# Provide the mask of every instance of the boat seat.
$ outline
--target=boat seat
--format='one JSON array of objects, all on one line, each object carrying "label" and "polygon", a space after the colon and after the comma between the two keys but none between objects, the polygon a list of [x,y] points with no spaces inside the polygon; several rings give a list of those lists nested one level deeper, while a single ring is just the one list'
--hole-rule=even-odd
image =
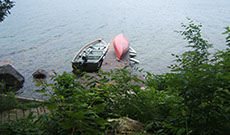
[{"label": "boat seat", "polygon": [[100,51],[103,52],[103,50],[99,50],[96,49],[91,51],[94,52],[94,51],[97,52],[99,51],[100,53]]},{"label": "boat seat", "polygon": [[102,44],[97,44],[95,45],[91,46],[93,47],[104,47],[104,45]]},{"label": "boat seat", "polygon": [[90,55],[102,55],[103,54],[103,50],[94,50],[90,52]]},{"label": "boat seat", "polygon": [[101,56],[102,55],[98,55],[90,54],[88,56],[88,60],[98,60]]},{"label": "boat seat", "polygon": [[90,54],[87,56],[101,56],[101,54]]},{"label": "boat seat", "polygon": [[90,60],[86,61],[88,62],[91,63],[89,62],[93,63],[97,61],[97,59],[95,60]]},{"label": "boat seat", "polygon": [[[89,56],[87,62],[93,62],[97,61],[100,57],[101,56]],[[84,62],[84,60],[80,59],[79,59],[75,62]]]}]

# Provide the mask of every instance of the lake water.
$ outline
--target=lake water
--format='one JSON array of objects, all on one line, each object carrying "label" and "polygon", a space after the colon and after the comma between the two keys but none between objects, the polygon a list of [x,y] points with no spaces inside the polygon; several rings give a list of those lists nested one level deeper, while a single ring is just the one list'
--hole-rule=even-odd
[{"label": "lake water", "polygon": [[110,42],[113,37],[122,32],[129,41],[131,46],[138,52],[137,58],[140,62],[139,67],[156,74],[159,74],[170,71],[166,68],[174,60],[170,53],[181,54],[185,49],[186,41],[178,34],[173,31],[181,29],[181,22],[187,22],[186,16],[194,19],[198,24],[201,23],[204,37],[214,44],[215,48],[221,49],[225,48],[225,35],[221,34],[224,30],[224,27],[230,25],[230,0],[86,0],[82,1],[78,0],[17,0],[14,7],[12,8],[11,13],[4,21],[0,23],[0,60],[11,60],[15,68],[24,76],[26,81],[22,90],[21,96],[32,97],[38,96],[32,92],[36,89],[33,83],[32,73],[39,68],[44,69],[49,72],[55,71],[60,74],[65,71],[70,73],[72,69],[71,66],[71,61],[77,51],[84,45],[99,38],[103,38],[106,42]]}]

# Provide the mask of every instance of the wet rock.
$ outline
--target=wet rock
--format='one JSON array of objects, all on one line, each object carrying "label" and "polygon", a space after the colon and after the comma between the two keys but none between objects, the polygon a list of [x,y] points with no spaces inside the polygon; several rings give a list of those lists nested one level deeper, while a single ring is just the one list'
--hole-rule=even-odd
[{"label": "wet rock", "polygon": [[0,88],[1,92],[13,91],[17,91],[21,88],[23,87],[24,79],[24,77],[11,65],[7,63],[0,62],[0,83],[1,87]]},{"label": "wet rock", "polygon": [[39,69],[35,71],[32,75],[35,79],[45,79],[47,76],[47,72],[46,71],[42,69]]}]

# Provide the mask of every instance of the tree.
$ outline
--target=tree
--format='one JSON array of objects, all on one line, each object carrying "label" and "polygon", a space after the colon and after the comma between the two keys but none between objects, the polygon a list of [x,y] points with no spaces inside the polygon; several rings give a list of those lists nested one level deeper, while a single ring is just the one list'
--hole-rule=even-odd
[{"label": "tree", "polygon": [[14,2],[10,0],[0,0],[0,22],[2,22],[9,13],[10,15],[10,11],[9,10],[14,6]]}]

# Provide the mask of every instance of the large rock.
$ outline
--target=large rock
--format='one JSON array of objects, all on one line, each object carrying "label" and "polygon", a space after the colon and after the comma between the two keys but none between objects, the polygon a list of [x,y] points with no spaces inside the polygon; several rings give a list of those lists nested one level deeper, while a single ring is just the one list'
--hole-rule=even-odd
[{"label": "large rock", "polygon": [[0,62],[0,84],[1,84],[0,88],[1,92],[14,91],[16,91],[23,87],[24,79],[24,78],[16,69],[12,67],[13,66],[7,63]]}]

